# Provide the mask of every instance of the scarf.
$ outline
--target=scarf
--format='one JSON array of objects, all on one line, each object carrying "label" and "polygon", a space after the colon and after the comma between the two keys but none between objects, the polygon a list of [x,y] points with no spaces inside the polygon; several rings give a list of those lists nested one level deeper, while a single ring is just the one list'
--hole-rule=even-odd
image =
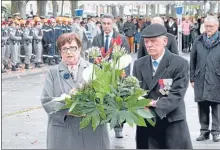
[{"label": "scarf", "polygon": [[203,35],[203,42],[205,47],[209,49],[213,46],[218,39],[219,37],[219,31],[218,31],[211,37],[209,39],[206,33],[204,34]]},{"label": "scarf", "polygon": [[64,63],[67,67],[68,70],[71,75],[73,80],[76,82],[77,80],[78,69],[80,64],[80,60],[76,63],[78,64],[72,65],[66,64],[64,61]]}]

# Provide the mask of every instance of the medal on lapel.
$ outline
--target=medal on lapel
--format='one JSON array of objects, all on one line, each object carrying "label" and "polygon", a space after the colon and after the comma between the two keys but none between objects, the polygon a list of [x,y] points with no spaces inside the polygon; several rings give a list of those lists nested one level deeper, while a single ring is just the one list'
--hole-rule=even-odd
[{"label": "medal on lapel", "polygon": [[159,91],[162,95],[169,95],[170,91],[173,81],[173,79],[159,79],[159,84],[160,88]]}]

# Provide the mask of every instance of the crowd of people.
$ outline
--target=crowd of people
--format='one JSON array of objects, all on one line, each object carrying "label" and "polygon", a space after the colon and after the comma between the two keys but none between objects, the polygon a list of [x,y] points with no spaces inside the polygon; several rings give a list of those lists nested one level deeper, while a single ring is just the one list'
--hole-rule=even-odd
[{"label": "crowd of people", "polygon": [[[43,67],[45,63],[52,65],[58,64],[61,59],[56,46],[56,40],[61,34],[73,32],[77,34],[83,42],[82,49],[82,55],[85,56],[85,50],[91,47],[93,39],[95,36],[103,32],[101,21],[101,16],[93,16],[91,15],[86,18],[76,17],[72,18],[66,17],[46,18],[43,16],[30,16],[25,20],[19,17],[19,13],[15,13],[13,16],[2,20],[2,68],[3,73],[10,69],[13,71],[17,71],[18,69],[23,67],[26,69],[34,68],[31,64],[38,68]],[[152,18],[149,18],[128,16],[125,18],[115,17],[113,27],[115,31],[126,36],[127,38],[130,49],[130,53],[135,53],[139,51],[143,48],[143,40],[140,35],[143,30],[152,23]],[[185,16],[182,25],[182,31],[183,39],[182,37],[183,52],[191,52],[192,44],[196,37],[204,32],[204,17],[196,18],[188,16]],[[164,25],[170,35],[174,35],[177,39],[178,26],[177,19],[172,17],[166,17],[162,17]],[[172,42],[171,46],[176,50],[177,42]]]}]

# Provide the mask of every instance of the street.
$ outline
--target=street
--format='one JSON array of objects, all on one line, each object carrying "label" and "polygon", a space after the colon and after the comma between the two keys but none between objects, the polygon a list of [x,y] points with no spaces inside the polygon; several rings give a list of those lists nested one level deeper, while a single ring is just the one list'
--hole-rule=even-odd
[{"label": "street", "polygon": [[[46,149],[46,139],[47,119],[47,115],[41,106],[40,98],[43,86],[45,75],[44,73],[23,77],[6,79],[2,81],[2,149]],[[199,142],[195,141],[196,137],[199,136],[199,124],[197,110],[197,105],[194,101],[193,89],[190,84],[185,97],[187,117],[189,127],[194,149],[220,149],[220,143],[214,143],[211,139],[203,142]],[[114,131],[110,130],[111,146],[112,149],[135,149],[135,126],[133,129],[126,124],[124,128],[124,138],[120,139],[116,139],[114,136]],[[189,55],[185,55],[186,58],[189,59]]]}]

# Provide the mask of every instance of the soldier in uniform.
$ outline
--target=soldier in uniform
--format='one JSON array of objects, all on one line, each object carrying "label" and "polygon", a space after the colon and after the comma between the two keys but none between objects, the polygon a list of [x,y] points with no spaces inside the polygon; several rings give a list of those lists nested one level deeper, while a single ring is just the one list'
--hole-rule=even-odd
[{"label": "soldier in uniform", "polygon": [[[19,55],[20,42],[22,39],[21,34],[22,36],[22,32],[19,28],[19,22],[17,21],[13,21],[15,22],[12,22],[10,26],[12,27],[10,28],[9,29],[9,34],[10,42],[9,46],[11,53],[11,57],[12,71],[17,71],[18,66],[17,66]],[[5,58],[8,59],[10,58]]]},{"label": "soldier in uniform", "polygon": [[42,60],[41,60],[43,48],[42,44],[43,32],[41,28],[42,24],[41,23],[41,19],[39,18],[35,18],[35,22],[33,30],[33,39],[35,54],[36,54],[35,61],[35,67],[38,68],[43,67]]},{"label": "soldier in uniform", "polygon": [[[6,69],[10,69],[9,62],[10,64],[9,60],[9,56],[11,55],[10,45],[9,47],[10,42],[10,38],[8,37],[6,43],[6,49],[4,59],[4,68]],[[6,22],[5,29],[6,33],[7,31],[7,36],[8,36],[9,28],[10,28],[12,27],[8,26],[10,23],[10,22]],[[10,18],[9,20],[11,20]],[[12,22],[14,21],[10,21]]]},{"label": "soldier in uniform", "polygon": [[55,65],[55,57],[54,59],[55,51],[56,40],[55,37],[55,29],[54,29],[56,25],[56,23],[55,19],[51,18],[52,19],[49,19],[47,23],[48,23],[49,26],[48,26],[46,30],[44,30],[43,42],[45,51],[46,52],[43,52],[47,54],[48,62],[49,65]]},{"label": "soldier in uniform", "polygon": [[33,34],[32,27],[31,23],[32,23],[31,21],[27,20],[25,24],[26,26],[26,27],[23,34],[24,43],[25,57],[25,62],[24,60],[25,65],[25,69],[29,69],[30,65],[30,63],[32,52],[32,46]]},{"label": "soldier in uniform", "polygon": [[63,21],[63,28],[62,26],[63,33],[70,33],[71,31],[71,27],[67,24],[69,24],[69,18],[64,18]]},{"label": "soldier in uniform", "polygon": [[1,31],[2,35],[1,42],[1,50],[2,54],[1,52],[2,56],[2,70],[1,68],[2,72],[2,73],[6,72],[6,70],[5,66],[7,63],[8,62],[4,62],[5,58],[6,48],[6,44],[8,37],[7,30],[5,29],[6,21],[2,21],[2,27]]},{"label": "soldier in uniform", "polygon": [[80,32],[80,18],[79,17],[75,17],[74,20],[74,22],[71,27],[71,31],[77,34],[80,38],[82,41],[82,32]]}]

